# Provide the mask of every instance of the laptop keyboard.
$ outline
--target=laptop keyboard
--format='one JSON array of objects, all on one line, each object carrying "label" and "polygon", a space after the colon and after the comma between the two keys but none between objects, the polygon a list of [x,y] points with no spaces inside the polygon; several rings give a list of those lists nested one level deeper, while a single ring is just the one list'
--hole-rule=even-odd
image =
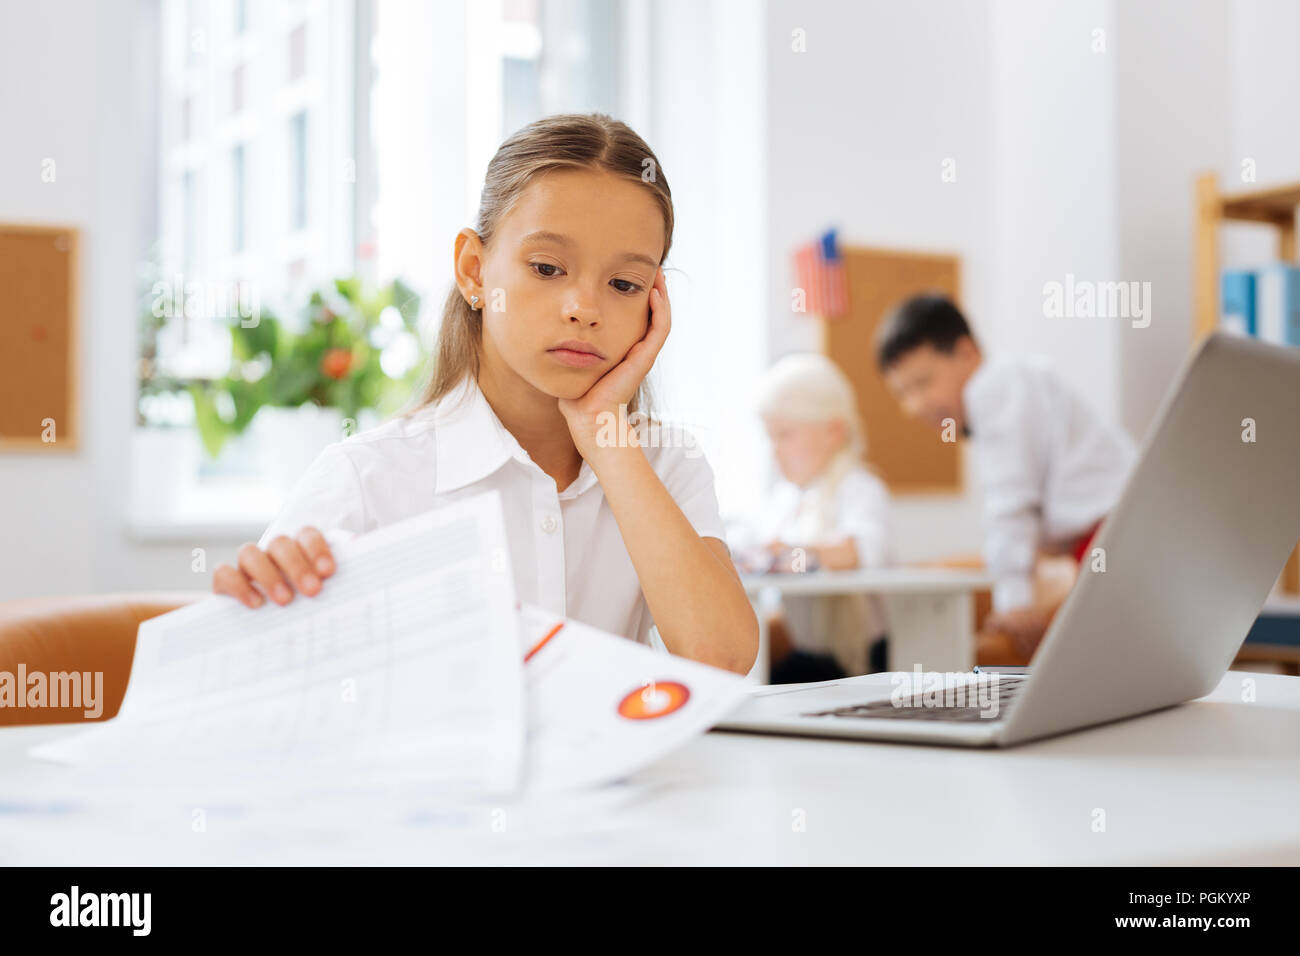
[{"label": "laptop keyboard", "polygon": [[[925,694],[917,695],[898,704],[890,699],[802,714],[807,717],[887,718],[894,719],[954,721],[973,721],[998,719],[1004,717],[1008,708],[1013,705],[1024,681],[1024,677],[999,678],[996,688],[997,696],[997,709],[993,714],[988,714],[989,707],[969,703],[974,685],[969,686],[965,704],[961,706],[925,704]],[[941,703],[946,693],[941,689],[936,689],[935,695]],[[986,695],[992,687],[982,690]]]}]

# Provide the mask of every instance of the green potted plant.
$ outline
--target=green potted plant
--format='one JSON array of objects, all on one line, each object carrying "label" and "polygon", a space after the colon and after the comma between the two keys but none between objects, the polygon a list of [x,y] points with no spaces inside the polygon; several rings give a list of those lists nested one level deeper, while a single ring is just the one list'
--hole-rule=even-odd
[{"label": "green potted plant", "polygon": [[419,297],[399,279],[376,289],[368,288],[358,277],[341,278],[311,294],[300,328],[293,329],[269,313],[231,321],[232,362],[229,371],[219,379],[187,384],[194,406],[197,429],[208,455],[216,457],[227,440],[244,432],[264,408],[334,409],[333,430],[338,437],[355,428],[364,409],[382,416],[397,410],[410,395],[419,372],[418,328]]}]

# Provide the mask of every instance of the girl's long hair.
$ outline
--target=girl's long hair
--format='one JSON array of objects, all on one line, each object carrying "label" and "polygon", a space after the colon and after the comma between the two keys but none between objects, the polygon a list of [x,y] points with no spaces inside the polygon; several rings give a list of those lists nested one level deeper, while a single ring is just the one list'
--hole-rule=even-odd
[{"label": "girl's long hair", "polygon": [[[490,245],[501,220],[536,176],[554,169],[587,169],[608,172],[646,186],[661,207],[664,223],[664,260],[671,245],[674,223],[672,195],[656,155],[639,135],[625,124],[604,114],[560,114],[542,118],[520,129],[501,144],[487,168],[475,230],[485,248]],[[444,303],[437,344],[426,378],[414,403],[402,414],[408,415],[447,396],[469,376],[478,377],[482,329],[481,310],[472,309],[454,283]],[[651,402],[649,386],[644,382],[628,406],[628,413],[649,411]]]}]

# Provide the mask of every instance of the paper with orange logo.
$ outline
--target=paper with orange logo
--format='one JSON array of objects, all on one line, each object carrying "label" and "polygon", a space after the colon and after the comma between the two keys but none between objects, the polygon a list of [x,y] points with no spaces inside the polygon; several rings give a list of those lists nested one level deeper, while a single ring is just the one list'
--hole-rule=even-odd
[{"label": "paper with orange logo", "polygon": [[599,785],[618,780],[661,757],[698,734],[708,730],[739,703],[749,685],[739,675],[650,648],[527,604],[520,604],[520,640],[525,662],[527,743],[525,749],[524,790],[536,793]]}]

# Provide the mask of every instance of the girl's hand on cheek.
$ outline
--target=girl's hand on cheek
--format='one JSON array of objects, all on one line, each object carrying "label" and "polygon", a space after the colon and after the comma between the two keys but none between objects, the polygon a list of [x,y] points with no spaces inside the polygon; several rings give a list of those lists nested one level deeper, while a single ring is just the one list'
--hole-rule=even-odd
[{"label": "girl's hand on cheek", "polygon": [[558,405],[567,422],[576,446],[585,459],[598,449],[597,439],[604,422],[610,422],[616,435],[623,435],[619,410],[631,401],[650,370],[669,333],[671,326],[671,311],[667,294],[665,277],[661,266],[657,273],[649,295],[650,323],[645,335],[633,345],[621,362],[603,375],[579,399],[558,399]]}]

